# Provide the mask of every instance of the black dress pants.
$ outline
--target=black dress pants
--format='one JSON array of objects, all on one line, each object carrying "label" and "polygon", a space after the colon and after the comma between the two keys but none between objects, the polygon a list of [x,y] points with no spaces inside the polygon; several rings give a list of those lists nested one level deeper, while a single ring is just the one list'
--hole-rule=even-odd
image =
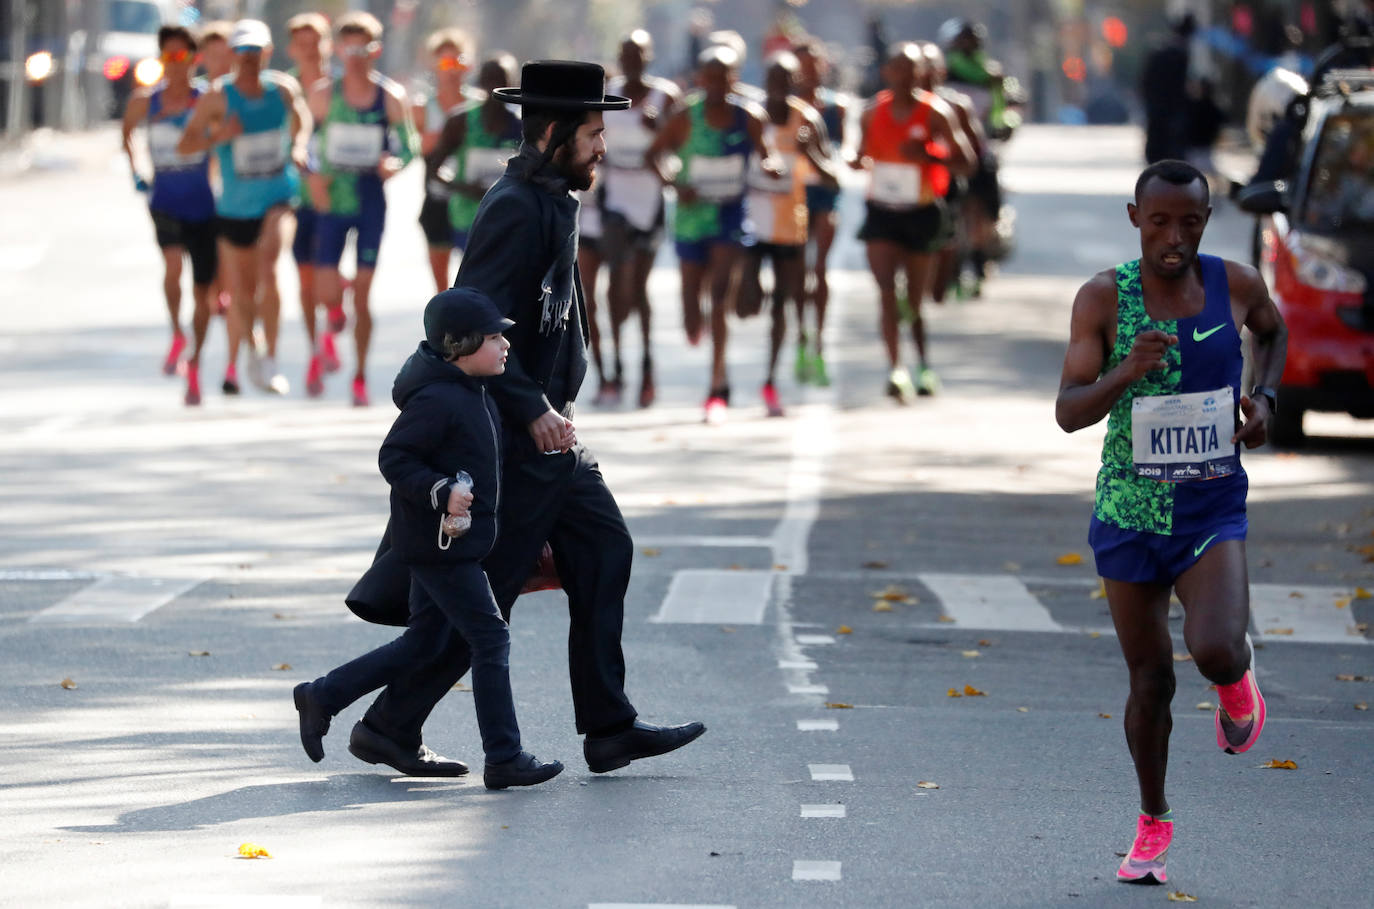
[{"label": "black dress pants", "polygon": [[[624,693],[625,666],[621,645],[624,604],[633,555],[633,544],[624,519],[591,454],[580,446],[563,455],[508,456],[504,468],[497,543],[483,564],[502,615],[509,621],[511,610],[546,541],[550,544],[569,605],[569,675],[577,731],[583,734],[625,725],[638,715]],[[365,715],[369,725],[397,742],[419,745],[422,726],[432,709],[469,669],[470,657],[465,643],[456,634],[446,647],[392,682]]]}]

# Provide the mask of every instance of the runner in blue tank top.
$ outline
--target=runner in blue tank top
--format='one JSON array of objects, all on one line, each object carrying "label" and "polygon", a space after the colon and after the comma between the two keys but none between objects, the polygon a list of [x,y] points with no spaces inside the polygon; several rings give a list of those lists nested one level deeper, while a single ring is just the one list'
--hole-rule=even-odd
[{"label": "runner in blue tank top", "polygon": [[[1162,884],[1174,820],[1163,790],[1175,683],[1168,613],[1171,591],[1176,591],[1185,610],[1184,639],[1197,668],[1215,686],[1221,706],[1213,717],[1218,747],[1230,754],[1250,750],[1265,724],[1265,704],[1255,681],[1248,639],[1249,599],[1245,548],[1247,480],[1239,462],[1240,447],[1263,445],[1276,406],[1274,388],[1283,373],[1287,334],[1282,319],[1255,269],[1196,252],[1211,211],[1206,177],[1187,163],[1166,159],[1142,172],[1127,214],[1141,236],[1141,259],[1100,273],[1083,286],[1074,302],[1070,337],[1056,409],[1058,424],[1069,433],[1110,418],[1089,535],[1131,681],[1124,726],[1142,795],[1135,842],[1118,870],[1119,881]],[[1253,334],[1252,362],[1258,385],[1243,395],[1240,329]]]},{"label": "runner in blue tank top", "polygon": [[[149,204],[157,242],[164,259],[164,294],[172,326],[172,343],[163,365],[164,374],[173,375],[184,368],[187,375],[186,403],[191,406],[201,402],[197,369],[210,318],[210,290],[217,268],[213,194],[209,180],[208,157],[204,152],[186,155],[177,153],[178,143],[199,93],[190,79],[197,44],[188,30],[179,26],[163,26],[157,34],[165,80],[132,96],[126,108],[122,125],[123,145],[133,170],[136,187],[149,192]],[[179,320],[183,256],[191,260],[194,308],[192,354],[183,368],[180,358],[187,345]],[[153,170],[151,182],[141,176],[134,152],[133,135],[138,125],[146,122],[148,152]]]},{"label": "runner in blue tank top", "polygon": [[[275,367],[280,300],[275,267],[282,245],[280,222],[293,200],[297,166],[304,166],[311,120],[298,84],[284,73],[263,69],[273,50],[268,26],[256,20],[241,20],[235,27],[229,43],[235,54],[236,70],[199,99],[177,150],[184,154],[214,149],[223,187],[216,205],[223,273],[233,301],[226,320],[230,328],[230,356],[222,388],[227,395],[240,392],[236,368],[239,341],[249,341],[250,379],[261,389],[285,395],[290,385]],[[265,351],[259,351],[254,337],[254,325],[261,318]]]}]

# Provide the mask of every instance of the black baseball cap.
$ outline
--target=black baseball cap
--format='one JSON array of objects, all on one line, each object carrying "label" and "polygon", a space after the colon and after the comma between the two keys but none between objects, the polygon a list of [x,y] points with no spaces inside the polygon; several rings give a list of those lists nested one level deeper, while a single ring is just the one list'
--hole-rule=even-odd
[{"label": "black baseball cap", "polygon": [[514,326],[515,322],[503,316],[491,299],[479,290],[471,287],[463,287],[446,290],[434,296],[426,305],[423,318],[426,340],[435,351],[442,351],[445,334],[455,337],[475,332],[485,335],[501,333]]}]

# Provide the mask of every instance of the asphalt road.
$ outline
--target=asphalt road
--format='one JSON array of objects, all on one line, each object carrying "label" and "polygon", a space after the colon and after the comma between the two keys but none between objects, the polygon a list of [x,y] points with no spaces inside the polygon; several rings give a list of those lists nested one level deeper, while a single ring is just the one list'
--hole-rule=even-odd
[{"label": "asphalt road", "polygon": [[[947,304],[929,316],[943,394],[900,409],[884,398],[873,288],[852,238],[837,248],[830,390],[781,385],[788,417],[769,421],[759,401],[765,326],[738,322],[731,359],[737,405],[724,427],[700,425],[707,353],[683,343],[672,262],[666,254],[653,278],[661,402],[650,410],[583,408],[577,422],[626,512],[638,548],[624,627],[631,697],[646,720],[705,720],[710,731],[689,749],[600,777],[587,772],[570,716],[561,594],[536,594],[516,606],[511,671],[526,745],[569,769],[538,789],[489,794],[477,781],[399,779],[352,759],[344,746],[364,703],[338,716],[318,766],[300,752],[289,689],[391,636],[350,616],[341,597],[369,560],[387,509],[375,451],[395,411],[384,398],[391,375],[419,338],[419,312],[431,289],[417,225],[418,175],[402,174],[389,189],[392,216],[378,271],[372,408],[351,409],[340,377],[319,402],[300,392],[306,352],[286,261],[281,359],[296,388],[283,400],[249,391],[234,401],[209,390],[223,365],[222,326],[212,327],[203,408],[184,408],[178,383],[157,374],[167,337],[153,234],[107,132],[56,145],[25,176],[0,181],[0,354],[0,830],[0,905],[14,906],[937,907],[1147,906],[1181,890],[1207,906],[1350,906],[1371,890],[1374,719],[1357,705],[1374,700],[1369,545],[1374,544],[1374,426],[1338,417],[1309,418],[1313,443],[1299,454],[1250,453],[1254,632],[1270,723],[1257,749],[1237,758],[1215,750],[1206,682],[1180,661],[1170,794],[1177,821],[1168,888],[1119,886],[1112,873],[1132,834],[1137,795],[1120,727],[1126,677],[1084,539],[1102,427],[1064,436],[1051,410],[1074,289],[1091,274],[1137,253],[1123,206],[1138,170],[1139,137],[1129,130],[1026,128],[1008,149],[1004,176],[1019,215],[1017,251],[979,301]],[[452,758],[481,762],[469,693],[448,696],[427,725],[427,743]],[[1203,248],[1243,260],[1249,224],[1219,202]],[[853,237],[859,197],[848,194],[843,234]],[[238,859],[243,843],[262,845],[271,859]],[[1270,759],[1295,761],[1297,770],[1262,769]]]}]

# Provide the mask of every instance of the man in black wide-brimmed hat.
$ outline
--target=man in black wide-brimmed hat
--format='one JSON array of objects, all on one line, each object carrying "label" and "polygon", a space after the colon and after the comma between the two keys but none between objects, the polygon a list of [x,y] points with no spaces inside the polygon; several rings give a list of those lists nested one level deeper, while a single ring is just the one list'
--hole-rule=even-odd
[{"label": "man in black wide-brimmed hat", "polygon": [[[481,289],[516,326],[506,334],[511,344],[505,374],[489,383],[503,420],[504,469],[497,544],[483,564],[501,610],[506,617],[547,541],[570,606],[569,667],[577,730],[585,735],[584,754],[592,772],[604,772],[681,747],[705,732],[701,722],[665,727],[640,722],[624,691],[625,666],[621,646],[624,598],[630,575],[634,543],[593,456],[578,443],[572,419],[574,400],[587,370],[587,316],[576,262],[579,201],[569,193],[590,188],[604,152],[602,110],[628,108],[628,99],[604,95],[604,69],[588,62],[542,61],[524,65],[520,87],[495,90],[505,102],[522,105],[523,145],[480,205],[454,286]],[[373,729],[399,743],[420,742],[420,727],[432,708],[468,669],[469,657],[459,641],[455,651],[392,683],[364,719]]]}]

